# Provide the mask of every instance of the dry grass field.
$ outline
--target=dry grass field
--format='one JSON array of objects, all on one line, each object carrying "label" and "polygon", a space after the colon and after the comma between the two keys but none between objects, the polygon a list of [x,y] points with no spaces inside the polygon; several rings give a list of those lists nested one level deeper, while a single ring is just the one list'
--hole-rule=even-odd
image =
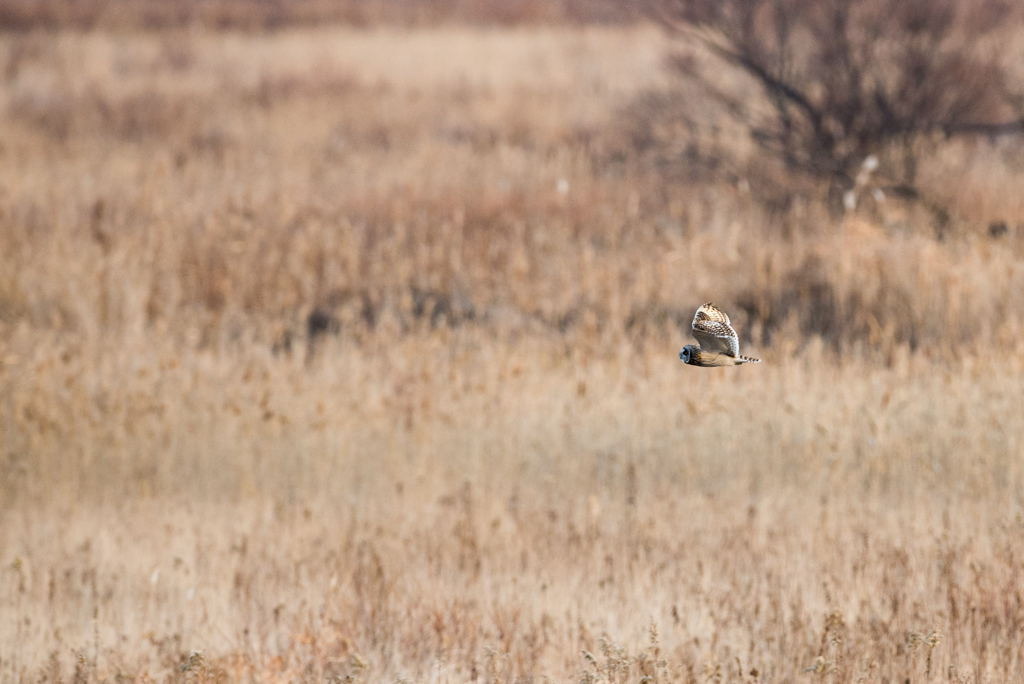
[{"label": "dry grass field", "polygon": [[[1024,165],[1015,140],[938,143],[921,161],[921,183],[956,217],[939,241],[923,213],[891,201],[835,218],[812,196],[781,213],[755,201],[747,183],[666,175],[637,148],[637,132],[673,123],[644,119],[643,98],[673,86],[663,60],[673,44],[653,27],[462,27],[291,29],[266,34],[210,31],[9,33],[0,42],[0,682],[151,682],[1001,682],[1024,681]],[[678,362],[695,307],[709,299],[728,310],[757,366],[696,370]],[[722,144],[743,148],[745,141],[724,130]]]}]

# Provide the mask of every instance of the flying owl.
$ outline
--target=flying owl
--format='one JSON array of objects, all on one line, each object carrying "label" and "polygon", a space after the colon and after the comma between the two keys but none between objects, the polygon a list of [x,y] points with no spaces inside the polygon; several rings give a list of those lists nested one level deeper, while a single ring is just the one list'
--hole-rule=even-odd
[{"label": "flying owl", "polygon": [[706,367],[733,366],[745,363],[759,363],[760,359],[739,355],[739,342],[737,334],[731,326],[729,317],[712,303],[706,303],[698,309],[692,322],[692,333],[699,343],[698,345],[686,345],[680,352],[680,359],[687,364]]}]

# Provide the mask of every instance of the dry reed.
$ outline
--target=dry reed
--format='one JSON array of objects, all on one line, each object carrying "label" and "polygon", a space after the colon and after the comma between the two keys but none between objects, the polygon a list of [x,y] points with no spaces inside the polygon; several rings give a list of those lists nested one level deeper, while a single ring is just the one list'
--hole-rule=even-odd
[{"label": "dry reed", "polygon": [[[633,157],[617,116],[644,89],[668,87],[660,66],[666,39],[649,29],[438,30],[308,30],[273,34],[8,35],[0,38],[4,134],[0,154],[0,675],[4,681],[234,681],[238,680],[473,681],[1012,681],[1023,677],[1024,611],[1018,579],[1024,550],[1021,390],[1024,273],[1020,205],[997,194],[1017,177],[1013,163],[990,146],[942,148],[970,182],[921,174],[961,212],[960,229],[940,243],[895,204],[833,224],[812,204],[781,217],[761,208],[738,184],[665,182]],[[746,347],[766,359],[759,367],[699,373],[675,359],[695,305],[712,298],[732,312]],[[997,218],[1009,227],[992,238],[984,228]]]}]

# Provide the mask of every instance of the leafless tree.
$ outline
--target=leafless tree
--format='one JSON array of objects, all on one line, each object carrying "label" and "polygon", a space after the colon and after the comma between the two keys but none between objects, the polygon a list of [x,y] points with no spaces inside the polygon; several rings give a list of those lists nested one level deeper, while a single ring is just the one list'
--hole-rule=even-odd
[{"label": "leafless tree", "polygon": [[[826,181],[834,201],[853,185],[865,159],[874,154],[892,193],[918,199],[917,166],[922,144],[964,135],[1015,135],[1024,132],[1024,101],[1006,63],[1001,41],[1008,34],[1007,23],[1020,23],[1020,9],[1009,0],[647,0],[648,13],[672,31],[695,40],[713,56],[713,65],[682,53],[673,60],[674,69],[746,129],[758,146],[783,163],[786,170]],[[754,97],[722,84],[723,66],[737,68],[756,84]]]}]

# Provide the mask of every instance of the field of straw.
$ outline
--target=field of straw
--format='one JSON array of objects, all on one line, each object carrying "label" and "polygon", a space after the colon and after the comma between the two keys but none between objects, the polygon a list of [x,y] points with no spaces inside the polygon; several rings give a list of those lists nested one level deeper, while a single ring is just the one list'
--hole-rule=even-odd
[{"label": "field of straw", "polygon": [[[0,38],[0,682],[1001,682],[1024,680],[1024,165],[1012,140],[939,144],[921,164],[921,182],[956,218],[940,241],[924,214],[892,202],[835,217],[811,197],[780,213],[762,208],[746,182],[663,173],[636,142],[644,130],[672,140],[672,120],[654,117],[641,104],[678,90],[664,66],[671,40],[651,27],[289,29],[267,34],[206,31],[10,33]],[[696,306],[709,299],[727,309],[755,366],[691,369],[677,359]]]}]

